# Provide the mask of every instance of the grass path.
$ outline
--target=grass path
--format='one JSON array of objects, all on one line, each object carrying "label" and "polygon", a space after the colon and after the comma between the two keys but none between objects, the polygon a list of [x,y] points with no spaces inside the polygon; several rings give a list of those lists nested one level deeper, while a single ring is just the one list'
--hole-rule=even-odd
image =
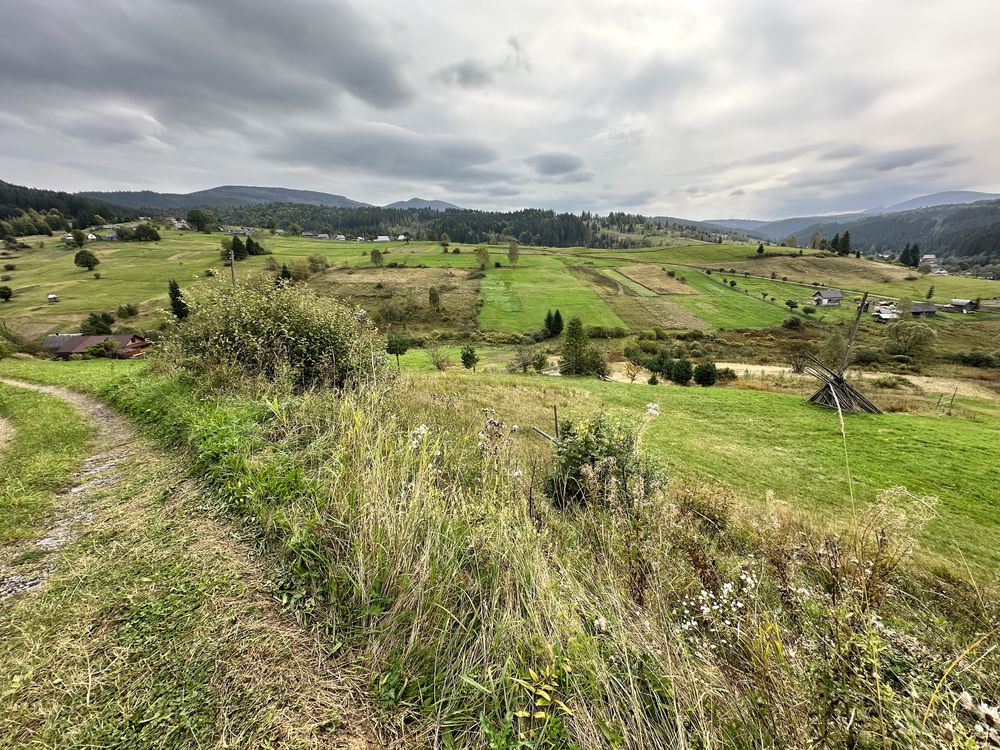
[{"label": "grass path", "polygon": [[36,509],[38,533],[0,547],[0,748],[38,746],[179,748],[194,747],[274,748],[377,747],[353,703],[354,673],[343,657],[335,664],[322,643],[280,611],[272,585],[229,524],[213,519],[215,508],[192,480],[182,459],[162,452],[109,407],[92,398],[63,388],[0,379],[0,392],[29,390],[43,402],[70,403],[94,428],[93,440],[71,487]]}]

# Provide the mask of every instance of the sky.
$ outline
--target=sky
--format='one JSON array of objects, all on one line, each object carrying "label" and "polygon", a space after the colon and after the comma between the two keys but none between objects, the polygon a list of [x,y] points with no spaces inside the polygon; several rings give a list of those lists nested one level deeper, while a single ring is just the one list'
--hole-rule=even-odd
[{"label": "sky", "polygon": [[326,191],[378,205],[418,195],[483,209],[629,210],[696,219],[740,217],[767,218],[856,210],[887,205],[943,189],[1000,190],[1000,4],[995,0],[572,0],[513,0],[485,3],[450,0],[282,0],[273,2],[226,0],[0,0],[0,180],[68,191],[134,189],[186,192],[224,184],[266,185]]}]

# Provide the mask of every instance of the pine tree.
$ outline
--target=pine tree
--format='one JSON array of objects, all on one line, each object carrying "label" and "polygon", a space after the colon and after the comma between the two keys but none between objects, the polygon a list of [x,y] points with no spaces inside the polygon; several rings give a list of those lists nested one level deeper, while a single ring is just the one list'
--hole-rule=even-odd
[{"label": "pine tree", "polygon": [[553,318],[552,337],[558,337],[562,333],[564,326],[563,319],[559,310],[557,309],[554,314]]},{"label": "pine tree", "polygon": [[841,248],[841,254],[847,256],[851,251],[851,243],[850,234],[846,229],[841,239],[840,250]]},{"label": "pine tree", "polygon": [[579,317],[573,316],[566,327],[566,334],[562,354],[562,362],[565,367],[565,373],[571,375],[583,374],[585,367],[585,360],[589,342],[582,321]]},{"label": "pine tree", "polygon": [[763,243],[759,243],[758,247],[756,251],[759,256],[763,255],[765,251],[764,248]]},{"label": "pine tree", "polygon": [[189,315],[189,309],[184,299],[178,284],[175,280],[170,280],[168,288],[168,294],[172,313],[179,322],[183,320]]},{"label": "pine tree", "polygon": [[471,345],[466,345],[461,351],[460,355],[463,366],[467,369],[472,369],[475,373],[479,358],[475,350]]},{"label": "pine tree", "polygon": [[544,331],[546,336],[550,338],[554,336],[553,330],[554,326],[554,317],[552,311],[548,310],[545,317],[544,326]]},{"label": "pine tree", "polygon": [[830,248],[839,255],[841,254],[841,237],[840,233],[836,233],[834,237],[830,243]]}]

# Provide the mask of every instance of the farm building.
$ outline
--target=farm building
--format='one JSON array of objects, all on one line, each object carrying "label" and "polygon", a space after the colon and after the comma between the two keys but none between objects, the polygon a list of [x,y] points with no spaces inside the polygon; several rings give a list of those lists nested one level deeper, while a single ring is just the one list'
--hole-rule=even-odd
[{"label": "farm building", "polygon": [[877,323],[886,323],[898,319],[899,315],[895,307],[886,305],[880,305],[875,307],[872,313],[873,320]]},{"label": "farm building", "polygon": [[936,316],[937,310],[937,305],[931,302],[915,301],[911,303],[911,315],[914,317],[925,317]]},{"label": "farm building", "polygon": [[346,241],[346,236],[342,234],[337,234],[334,239],[337,241]]},{"label": "farm building", "polygon": [[814,293],[813,298],[814,304],[818,306],[838,306],[843,298],[842,292],[838,289],[823,289]]},{"label": "farm building", "polygon": [[389,236],[384,235],[380,235],[376,237],[375,242],[389,242],[390,240]]},{"label": "farm building", "polygon": [[966,314],[970,314],[975,312],[976,305],[972,300],[962,299],[952,299],[943,309],[948,312],[952,312]]},{"label": "farm building", "polygon": [[67,359],[76,354],[83,355],[89,347],[111,340],[118,346],[118,355],[122,358],[134,358],[143,354],[151,345],[147,340],[138,334],[126,335],[86,335],[76,333],[72,334],[50,334],[43,343],[43,348],[57,358]]},{"label": "farm building", "polygon": [[330,235],[326,233],[320,233],[316,235],[315,236],[316,239],[324,240],[328,240],[330,239]]}]

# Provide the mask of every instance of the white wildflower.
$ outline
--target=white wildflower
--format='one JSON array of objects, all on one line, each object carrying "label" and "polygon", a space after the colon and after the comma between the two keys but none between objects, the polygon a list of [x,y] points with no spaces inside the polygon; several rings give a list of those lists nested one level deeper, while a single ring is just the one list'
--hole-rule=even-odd
[{"label": "white wildflower", "polygon": [[647,415],[655,417],[659,415],[660,411],[659,404],[654,402],[650,402],[646,404],[646,411]]}]

